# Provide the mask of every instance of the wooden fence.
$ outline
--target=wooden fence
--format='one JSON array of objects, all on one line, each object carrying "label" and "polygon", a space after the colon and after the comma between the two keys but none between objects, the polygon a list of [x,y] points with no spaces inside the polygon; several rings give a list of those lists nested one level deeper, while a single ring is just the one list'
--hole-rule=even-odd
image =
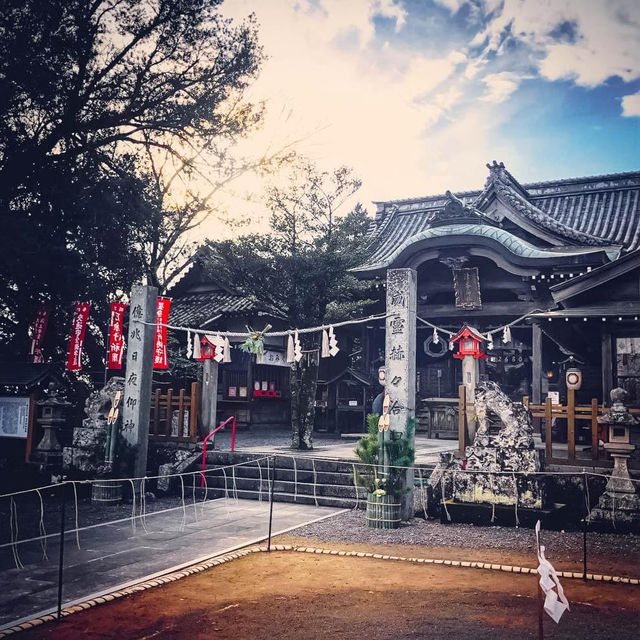
[{"label": "wooden fence", "polygon": [[[527,408],[534,423],[540,425],[540,434],[544,433],[545,459],[547,464],[570,465],[613,466],[612,461],[600,446],[600,441],[606,442],[608,438],[608,429],[598,423],[598,417],[609,411],[594,398],[589,405],[576,405],[575,400],[575,390],[567,390],[567,405],[553,404],[551,398],[546,398],[545,404],[532,405],[526,395],[523,399],[523,405]],[[459,386],[459,456],[464,457],[466,447],[469,443],[467,416],[466,390],[464,386]],[[553,443],[553,432],[554,420],[566,420],[567,434],[567,443]],[[585,427],[589,429],[588,444],[580,451],[576,451],[576,431]],[[629,409],[630,413],[640,418],[640,409]]]},{"label": "wooden fence", "polygon": [[182,388],[176,394],[170,389],[163,394],[160,389],[156,389],[152,396],[151,405],[149,434],[151,439],[164,441],[197,442],[197,432],[199,401],[199,383],[192,383],[189,395]]}]

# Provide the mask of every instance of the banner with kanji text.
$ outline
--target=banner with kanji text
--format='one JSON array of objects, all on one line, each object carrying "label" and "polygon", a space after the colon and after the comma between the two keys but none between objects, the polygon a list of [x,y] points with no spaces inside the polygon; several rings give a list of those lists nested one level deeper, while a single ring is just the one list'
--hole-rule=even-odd
[{"label": "banner with kanji text", "polygon": [[69,352],[67,365],[67,369],[71,371],[77,371],[82,369],[82,351],[85,335],[87,322],[91,305],[88,303],[76,303],[72,322],[72,326],[69,347]]},{"label": "banner with kanji text", "polygon": [[122,369],[124,346],[124,338],[123,329],[124,317],[127,305],[119,302],[112,302],[110,306],[110,316],[109,339],[107,369]]},{"label": "banner with kanji text", "polygon": [[40,363],[44,362],[42,350],[42,346],[48,323],[49,311],[44,307],[39,310],[33,323],[29,330],[29,334],[31,338],[31,344],[30,355],[33,363]]},{"label": "banner with kanji text", "polygon": [[158,297],[156,307],[156,321],[153,360],[153,369],[169,369],[167,347],[167,327],[163,326],[168,323],[171,298]]}]

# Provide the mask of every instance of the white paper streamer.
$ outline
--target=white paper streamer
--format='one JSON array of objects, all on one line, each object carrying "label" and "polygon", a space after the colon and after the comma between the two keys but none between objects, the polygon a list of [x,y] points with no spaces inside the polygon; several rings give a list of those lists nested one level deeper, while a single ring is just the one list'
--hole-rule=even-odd
[{"label": "white paper streamer", "polygon": [[187,334],[187,345],[186,356],[189,360],[192,357],[193,353],[193,347],[192,336],[190,331],[188,331]]},{"label": "white paper streamer", "polygon": [[326,329],[322,329],[322,336],[321,357],[326,358],[330,356],[329,337]]},{"label": "white paper streamer", "polygon": [[329,353],[333,358],[340,350],[338,346],[337,339],[334,333],[333,326],[330,326],[328,331],[329,345]]},{"label": "white paper streamer", "polygon": [[229,340],[226,336],[224,339],[223,346],[224,353],[223,358],[223,362],[226,363],[230,363],[231,361],[231,348]]},{"label": "white paper streamer", "polygon": [[297,329],[294,334],[294,360],[296,363],[300,361],[303,355],[300,341]]},{"label": "white paper streamer", "polygon": [[287,363],[292,364],[295,360],[295,356],[293,336],[289,333],[287,344],[287,350],[286,359]]}]

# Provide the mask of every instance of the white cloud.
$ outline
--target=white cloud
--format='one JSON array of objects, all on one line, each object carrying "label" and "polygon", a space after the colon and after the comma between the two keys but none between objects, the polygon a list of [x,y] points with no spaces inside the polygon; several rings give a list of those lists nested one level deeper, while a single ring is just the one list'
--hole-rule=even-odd
[{"label": "white cloud", "polygon": [[487,102],[499,103],[504,101],[510,97],[518,88],[521,78],[518,74],[510,72],[499,72],[484,76],[483,81],[487,87],[487,93],[480,99]]},{"label": "white cloud", "polygon": [[[578,85],[592,87],[602,83],[610,77],[617,76],[628,82],[640,77],[637,53],[640,47],[640,26],[637,19],[638,0],[533,0],[505,0],[503,9],[489,24],[477,41],[482,42],[484,38],[489,38],[488,51],[504,53],[505,38],[514,38],[528,45],[536,57],[540,74],[549,80],[572,79]],[[557,32],[562,24],[564,29]]]},{"label": "white cloud", "polygon": [[640,116],[640,91],[639,93],[623,96],[621,104],[622,104],[622,115],[627,117]]}]

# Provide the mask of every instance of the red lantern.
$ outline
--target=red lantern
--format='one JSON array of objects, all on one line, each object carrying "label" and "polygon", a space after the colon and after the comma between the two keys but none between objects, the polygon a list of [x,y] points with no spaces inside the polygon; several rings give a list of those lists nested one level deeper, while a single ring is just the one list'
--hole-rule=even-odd
[{"label": "red lantern", "polygon": [[486,354],[481,351],[481,345],[485,340],[478,331],[471,327],[465,325],[451,340],[451,344],[458,344],[458,351],[453,357],[458,359],[462,359],[466,356],[471,356],[475,359],[487,359]]},{"label": "red lantern", "polygon": [[208,340],[206,336],[202,336],[200,339],[200,357],[194,358],[196,361],[200,361],[213,360],[215,355],[215,346]]}]

